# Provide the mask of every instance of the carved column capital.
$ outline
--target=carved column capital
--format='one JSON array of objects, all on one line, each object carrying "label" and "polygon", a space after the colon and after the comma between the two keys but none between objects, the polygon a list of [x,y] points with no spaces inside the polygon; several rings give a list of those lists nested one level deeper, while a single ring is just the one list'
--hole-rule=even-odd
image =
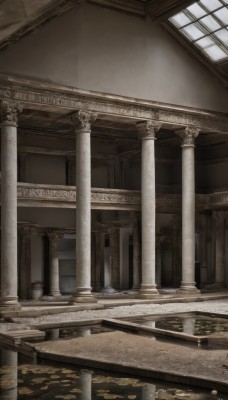
[{"label": "carved column capital", "polygon": [[59,232],[53,231],[49,231],[49,229],[46,233],[49,239],[49,241],[55,240],[63,238],[63,234]]},{"label": "carved column capital", "polygon": [[82,130],[89,131],[91,130],[91,126],[95,121],[97,118],[97,114],[95,113],[90,112],[86,110],[79,110],[72,115],[72,120],[74,123],[76,127],[76,132],[78,128]]},{"label": "carved column capital", "polygon": [[187,126],[186,128],[182,129],[176,131],[176,134],[181,138],[182,142],[182,146],[194,146],[195,138],[199,135],[200,131],[201,130],[197,127],[193,127]]},{"label": "carved column capital", "polygon": [[1,124],[4,125],[13,126],[17,126],[18,117],[19,113],[21,113],[23,108],[21,104],[21,103],[16,102],[12,101],[2,101],[0,105],[1,120]]},{"label": "carved column capital", "polygon": [[137,128],[139,132],[139,135],[142,140],[155,140],[156,134],[160,129],[162,125],[162,123],[158,121],[152,120],[148,120],[146,121],[137,123]]}]

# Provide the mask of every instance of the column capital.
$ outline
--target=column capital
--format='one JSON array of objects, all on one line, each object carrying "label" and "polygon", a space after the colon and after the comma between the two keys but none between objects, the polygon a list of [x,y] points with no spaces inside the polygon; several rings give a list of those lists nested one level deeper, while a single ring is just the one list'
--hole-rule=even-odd
[{"label": "column capital", "polygon": [[82,130],[89,131],[91,130],[91,126],[95,121],[97,118],[97,114],[86,110],[77,110],[72,116],[72,121],[74,122],[77,132],[77,128],[81,129]]},{"label": "column capital", "polygon": [[192,126],[188,126],[183,129],[177,130],[176,133],[182,140],[182,146],[194,146],[195,138],[199,135],[200,131],[201,130],[197,127]]},{"label": "column capital", "polygon": [[139,132],[139,135],[142,140],[155,140],[156,133],[159,131],[162,125],[163,124],[159,121],[153,120],[146,120],[148,121],[138,122],[137,125],[136,125]]},{"label": "column capital", "polygon": [[47,231],[47,235],[50,241],[59,239],[63,238],[64,235],[62,233],[53,231]]},{"label": "column capital", "polygon": [[1,124],[4,125],[13,126],[17,126],[18,117],[19,113],[21,113],[23,108],[21,103],[16,102],[9,100],[10,101],[6,101],[5,100],[0,103]]}]

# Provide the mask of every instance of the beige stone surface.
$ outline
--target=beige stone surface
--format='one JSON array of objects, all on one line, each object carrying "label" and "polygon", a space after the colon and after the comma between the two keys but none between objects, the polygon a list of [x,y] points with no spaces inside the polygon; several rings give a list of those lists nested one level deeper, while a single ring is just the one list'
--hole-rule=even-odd
[{"label": "beige stone surface", "polygon": [[94,360],[123,365],[127,365],[145,369],[149,369],[198,378],[207,379],[228,384],[228,370],[222,366],[226,363],[227,351],[223,348],[206,350],[191,344],[187,346],[181,342],[174,342],[170,343],[157,340],[152,337],[141,336],[133,334],[117,331],[112,332],[97,334],[88,337],[78,338],[73,338],[69,340],[60,340],[40,343],[36,345],[38,351],[61,355],[68,357],[77,357]]}]

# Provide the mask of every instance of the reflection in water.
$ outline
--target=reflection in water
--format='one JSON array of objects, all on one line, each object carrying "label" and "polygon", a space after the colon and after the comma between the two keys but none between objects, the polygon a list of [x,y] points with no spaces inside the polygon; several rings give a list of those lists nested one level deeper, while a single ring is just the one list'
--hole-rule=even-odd
[{"label": "reflection in water", "polygon": [[191,318],[184,318],[182,322],[183,328],[183,332],[186,334],[190,335],[194,335],[195,329],[195,319]]},{"label": "reflection in water", "polygon": [[15,352],[8,350],[4,349],[0,351],[1,368],[0,391],[0,399],[3,400],[17,400],[17,392],[18,372],[17,368],[18,362],[18,356],[17,352]]},{"label": "reflection in water", "polygon": [[189,389],[185,387],[168,385],[161,383],[151,383],[134,378],[125,376],[109,375],[103,372],[99,373],[94,371],[78,369],[60,364],[50,364],[46,363],[37,365],[33,365],[22,362],[18,362],[18,353],[7,350],[0,350],[0,357],[1,362],[0,369],[0,400],[48,400],[63,399],[74,400],[108,400],[115,399],[138,400],[175,400],[179,399],[200,400],[228,400],[228,396],[222,396],[217,393],[213,395],[208,391],[200,391],[193,388]]}]

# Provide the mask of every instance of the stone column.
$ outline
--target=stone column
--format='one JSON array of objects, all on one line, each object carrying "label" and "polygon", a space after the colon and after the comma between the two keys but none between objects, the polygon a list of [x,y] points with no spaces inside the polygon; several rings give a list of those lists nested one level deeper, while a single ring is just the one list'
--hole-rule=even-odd
[{"label": "stone column", "polygon": [[157,235],[156,240],[156,279],[157,287],[160,288],[161,288],[162,269],[162,244],[163,238],[161,235]]},{"label": "stone column", "polygon": [[90,141],[91,131],[91,124],[96,120],[96,115],[86,111],[80,110],[74,115],[74,119],[76,126],[76,288],[70,302],[71,304],[79,302],[85,303],[96,302],[96,300],[91,292],[91,145]]},{"label": "stone column", "polygon": [[59,287],[59,269],[58,248],[58,241],[62,236],[55,232],[50,232],[48,233],[49,243],[49,296],[57,297],[61,295]]},{"label": "stone column", "polygon": [[175,132],[182,138],[182,280],[181,285],[177,292],[180,294],[194,294],[199,292],[195,285],[195,173],[194,144],[195,139],[199,134],[199,129],[195,127],[186,127],[185,129]]},{"label": "stone column", "polygon": [[18,261],[19,265],[19,299],[29,299],[31,294],[31,227],[27,226],[19,227],[19,257]]},{"label": "stone column", "polygon": [[138,123],[137,126],[139,130],[142,141],[142,159],[141,182],[141,201],[142,223],[142,281],[139,296],[141,298],[152,298],[158,294],[155,281],[155,259],[156,247],[155,243],[156,239],[155,222],[155,201],[156,203],[155,194],[155,162],[154,145],[156,132],[160,129],[161,125],[158,121],[145,121],[147,122]]},{"label": "stone column", "polygon": [[110,262],[111,278],[111,282],[110,284],[111,288],[118,289],[120,288],[120,266],[119,247],[119,243],[120,239],[119,238],[119,228],[110,228],[109,231],[109,236],[110,256]]},{"label": "stone column", "polygon": [[221,289],[225,287],[225,215],[223,211],[215,211],[213,213],[215,228],[215,244],[214,242],[215,250],[215,284],[212,286],[216,289]]},{"label": "stone column", "polygon": [[201,287],[204,287],[207,283],[207,216],[205,215],[200,215],[200,283]]},{"label": "stone column", "polygon": [[134,212],[134,217],[132,229],[133,237],[133,283],[132,288],[133,290],[137,290],[140,288],[141,276],[140,254],[140,228],[139,223],[140,225],[139,217],[136,212],[135,214]]},{"label": "stone column", "polygon": [[1,109],[1,118],[2,122],[1,127],[1,240],[1,289],[0,310],[9,309],[18,309],[20,306],[17,295],[18,284],[17,279],[17,118],[18,114],[21,109],[20,105],[10,101],[8,102],[2,102]]},{"label": "stone column", "polygon": [[172,246],[173,250],[172,252],[173,272],[173,284],[175,288],[179,287],[180,283],[181,270],[180,265],[181,256],[180,255],[180,250],[181,246],[180,242],[181,236],[181,219],[179,215],[175,214],[173,217],[173,223],[172,221],[173,227],[173,234],[172,239],[173,243]]}]

